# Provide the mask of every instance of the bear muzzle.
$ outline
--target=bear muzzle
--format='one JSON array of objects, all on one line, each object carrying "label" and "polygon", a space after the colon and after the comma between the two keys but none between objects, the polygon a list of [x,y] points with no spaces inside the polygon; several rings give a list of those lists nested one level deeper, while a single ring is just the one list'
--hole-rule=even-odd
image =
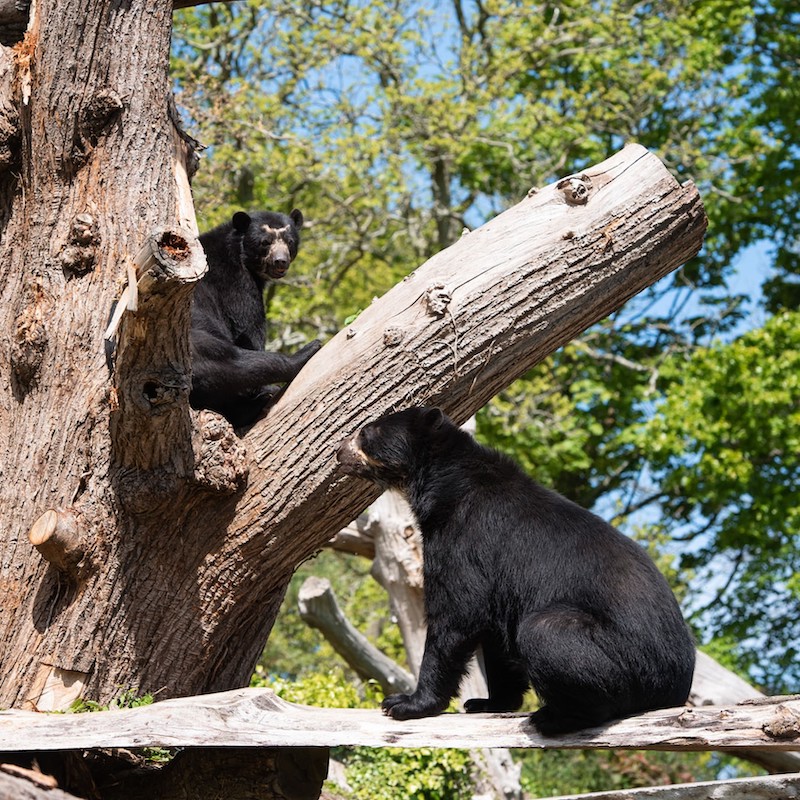
[{"label": "bear muzzle", "polygon": [[261,265],[261,270],[262,274],[272,279],[277,280],[282,278],[287,274],[291,261],[291,255],[288,247],[285,242],[277,241],[272,244],[269,250]]},{"label": "bear muzzle", "polygon": [[370,459],[360,448],[357,442],[358,434],[343,441],[337,451],[337,459],[341,471],[347,474],[362,475],[371,467],[378,466],[374,460]]}]

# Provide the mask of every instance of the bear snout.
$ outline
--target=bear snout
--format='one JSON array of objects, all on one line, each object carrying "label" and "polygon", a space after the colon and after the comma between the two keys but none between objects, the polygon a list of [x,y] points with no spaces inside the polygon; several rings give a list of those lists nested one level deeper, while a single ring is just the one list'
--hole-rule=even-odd
[{"label": "bear snout", "polygon": [[276,240],[271,246],[263,265],[268,276],[274,279],[279,279],[285,276],[288,271],[291,260],[291,255],[288,245],[283,240]]},{"label": "bear snout", "polygon": [[345,439],[340,445],[336,454],[337,460],[341,469],[346,472],[353,472],[355,467],[362,463],[358,456],[360,452],[356,445],[355,441],[356,437],[355,436]]},{"label": "bear snout", "polygon": [[278,279],[282,278],[287,274],[289,266],[289,261],[273,261],[267,264],[266,271],[268,276],[274,279]]}]

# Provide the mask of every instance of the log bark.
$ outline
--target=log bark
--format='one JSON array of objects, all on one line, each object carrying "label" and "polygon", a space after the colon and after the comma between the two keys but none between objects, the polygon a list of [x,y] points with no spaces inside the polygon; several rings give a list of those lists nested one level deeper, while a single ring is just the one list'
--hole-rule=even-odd
[{"label": "log bark", "polygon": [[[173,697],[247,685],[294,569],[376,497],[374,487],[336,472],[334,453],[341,439],[375,416],[410,403],[437,403],[461,422],[525,370],[699,251],[706,222],[695,186],[679,186],[656,157],[633,145],[586,172],[583,196],[572,182],[546,187],[437,255],[374,304],[315,356],[268,414],[242,439],[212,412],[191,413],[187,403],[189,287],[202,268],[192,256],[188,275],[170,280],[166,270],[145,268],[149,299],[122,314],[112,374],[107,367],[102,334],[141,251],[166,231],[178,232],[191,252],[194,227],[188,184],[190,142],[176,129],[168,98],[169,9],[142,1],[97,3],[87,12],[50,0],[36,3],[25,58],[16,60],[21,126],[19,191],[4,218],[0,265],[0,328],[13,332],[0,364],[0,498],[4,525],[0,545],[0,705],[61,709],[79,694],[105,703],[126,687]],[[26,535],[43,513],[69,514],[82,538],[87,569],[70,576],[41,557]],[[76,70],[61,69],[63,49],[74,51]]]},{"label": "log bark", "polygon": [[[32,0],[0,0],[0,45],[10,46],[22,40],[29,21],[29,10]],[[233,0],[174,0],[173,10],[201,5],[211,2],[233,2]]]},{"label": "log bark", "polygon": [[313,708],[285,702],[266,689],[243,689],[211,695],[173,699],[138,708],[81,714],[45,714],[16,710],[0,711],[0,752],[45,751],[69,749],[143,747],[312,747],[361,746],[485,748],[644,749],[675,751],[739,750],[761,748],[773,751],[800,752],[800,696],[765,698],[763,703],[658,710],[561,737],[541,737],[530,724],[527,714],[475,714],[449,713],[423,719],[395,722],[377,710]]},{"label": "log bark", "polygon": [[256,748],[199,748],[180,751],[169,763],[158,769],[140,769],[116,779],[109,786],[100,786],[102,800],[187,800],[264,800],[318,800],[328,769],[328,748],[297,747],[272,749]]},{"label": "log bark", "polygon": [[73,751],[41,752],[17,757],[17,761],[26,761],[32,766],[23,767],[13,763],[0,763],[0,800],[72,800],[76,797],[107,800],[187,800],[306,800],[315,800],[319,797],[328,766],[328,748],[195,748],[178,751],[165,763],[151,761],[128,750],[98,751],[79,753]]},{"label": "log bark", "polygon": [[[132,263],[149,237],[160,231],[194,226],[183,143],[169,109],[170,9],[138,0],[130,3],[98,2],[88,6],[39,0],[24,43],[15,48],[13,69],[3,88],[13,100],[21,125],[12,186],[0,211],[0,326],[7,332],[0,361],[0,506],[2,510],[0,650],[0,704],[47,706],[53,696],[63,705],[80,692],[105,698],[138,680],[136,665],[154,657],[135,616],[159,625],[159,595],[167,595],[165,580],[154,579],[166,566],[158,550],[175,551],[175,542],[159,542],[149,509],[132,509],[126,501],[146,482],[154,505],[160,497],[180,502],[167,473],[131,468],[124,457],[134,419],[120,405],[129,400],[148,401],[146,379],[129,369],[119,382],[109,376],[101,333]],[[90,569],[75,575],[34,548],[25,534],[48,512],[68,515]],[[188,386],[188,290],[176,303],[183,308],[172,335],[181,345],[172,367]],[[150,407],[138,436],[151,440],[155,421],[166,409]],[[188,431],[189,406],[182,397],[177,414]],[[62,538],[57,546],[71,564],[73,551]],[[192,452],[191,438],[169,452]],[[174,322],[164,317],[159,326],[165,334]],[[112,416],[124,421],[111,435]],[[155,338],[149,336],[145,347],[152,352]],[[196,635],[186,648],[200,646]],[[141,588],[131,593],[131,580]]]}]

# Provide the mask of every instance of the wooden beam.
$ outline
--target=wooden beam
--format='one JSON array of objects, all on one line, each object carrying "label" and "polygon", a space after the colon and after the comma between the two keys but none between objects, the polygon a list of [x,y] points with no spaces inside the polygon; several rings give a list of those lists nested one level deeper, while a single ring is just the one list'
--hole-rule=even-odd
[{"label": "wooden beam", "polygon": [[706,782],[610,791],[552,797],[548,800],[787,800],[800,797],[800,774],[785,775]]},{"label": "wooden beam", "polygon": [[659,710],[563,737],[544,738],[531,727],[526,714],[448,714],[396,723],[376,710],[314,708],[286,702],[267,689],[242,689],[229,692],[168,700],[145,707],[83,714],[46,714],[14,710],[0,711],[0,751],[17,751],[133,747],[327,747],[331,746],[495,748],[640,749],[695,751],[763,748],[781,751],[800,751],[800,696],[779,697],[742,705]]}]

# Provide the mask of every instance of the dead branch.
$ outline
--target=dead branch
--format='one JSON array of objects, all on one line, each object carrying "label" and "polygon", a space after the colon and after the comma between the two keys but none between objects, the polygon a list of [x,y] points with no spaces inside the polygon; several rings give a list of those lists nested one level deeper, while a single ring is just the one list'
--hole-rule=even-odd
[{"label": "dead branch", "polygon": [[377,679],[385,693],[412,692],[416,686],[413,676],[401,668],[377,648],[350,623],[338,605],[328,580],[310,576],[302,585],[298,598],[300,615],[306,623],[320,630],[328,641],[358,675],[365,679]]}]

